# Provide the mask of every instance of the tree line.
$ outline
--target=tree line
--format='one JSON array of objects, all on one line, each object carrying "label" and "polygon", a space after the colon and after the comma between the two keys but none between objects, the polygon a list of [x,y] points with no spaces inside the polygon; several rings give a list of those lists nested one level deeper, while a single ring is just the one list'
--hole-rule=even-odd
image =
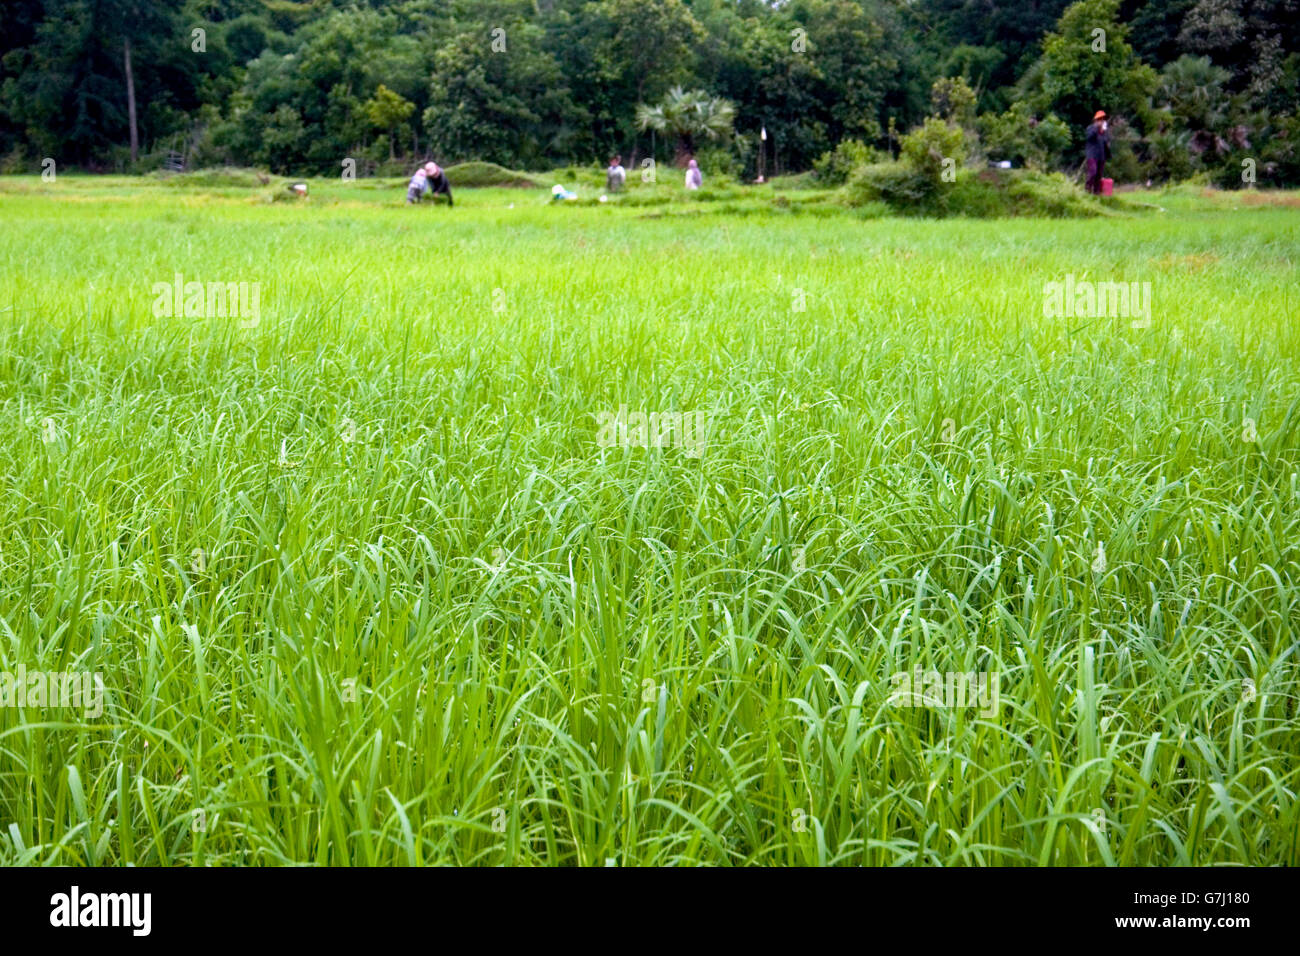
[{"label": "tree line", "polygon": [[89,170],[144,171],[177,154],[192,166],[236,164],[295,174],[337,174],[345,157],[369,172],[392,173],[427,155],[445,163],[481,158],[524,170],[603,161],[607,156],[681,158],[684,138],[664,119],[695,101],[713,111],[689,144],[713,170],[748,177],[824,167],[837,147],[897,152],[901,135],[935,116],[963,127],[988,156],[1046,168],[1071,168],[1085,126],[1099,107],[1115,118],[1116,178],[1180,179],[1199,173],[1231,185],[1248,160],[1260,183],[1300,185],[1300,0],[773,0],[188,0],[169,6],[150,0],[8,0],[0,9],[0,169],[34,169],[45,159]]}]

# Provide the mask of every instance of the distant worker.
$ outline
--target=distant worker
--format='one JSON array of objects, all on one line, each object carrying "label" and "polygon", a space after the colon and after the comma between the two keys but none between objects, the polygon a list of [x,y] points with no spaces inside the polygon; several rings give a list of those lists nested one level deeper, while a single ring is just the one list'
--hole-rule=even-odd
[{"label": "distant worker", "polygon": [[410,204],[420,202],[425,195],[432,194],[445,194],[447,198],[449,207],[454,206],[449,182],[443,170],[435,162],[429,162],[417,169],[409,182],[406,202]]},{"label": "distant worker", "polygon": [[1100,195],[1102,191],[1102,179],[1106,160],[1111,156],[1110,141],[1105,111],[1098,110],[1095,115],[1093,123],[1087,129],[1085,141],[1085,149],[1087,173],[1086,189],[1091,194]]},{"label": "distant worker", "polygon": [[685,175],[685,188],[689,190],[699,189],[702,185],[702,174],[696,161],[693,157],[688,164],[688,168]]},{"label": "distant worker", "polygon": [[607,192],[618,192],[622,190],[626,180],[626,171],[621,164],[621,155],[616,154],[609,162],[606,173]]}]

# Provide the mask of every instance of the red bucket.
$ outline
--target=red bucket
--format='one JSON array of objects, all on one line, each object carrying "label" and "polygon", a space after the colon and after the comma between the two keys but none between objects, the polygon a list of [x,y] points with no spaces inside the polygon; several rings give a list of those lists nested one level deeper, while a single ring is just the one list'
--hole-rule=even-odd
[{"label": "red bucket", "polygon": [[1101,178],[1101,195],[1106,196],[1112,196],[1114,181],[1110,178]]}]

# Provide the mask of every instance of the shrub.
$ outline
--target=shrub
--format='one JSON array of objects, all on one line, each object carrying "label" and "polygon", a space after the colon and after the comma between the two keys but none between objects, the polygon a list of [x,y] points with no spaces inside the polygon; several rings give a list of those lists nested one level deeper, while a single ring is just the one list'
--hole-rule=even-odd
[{"label": "shrub", "polygon": [[883,204],[896,213],[913,216],[989,218],[1028,216],[1056,218],[1108,215],[1103,207],[1060,174],[1021,170],[959,170],[955,181],[949,183],[933,178],[903,162],[877,164],[861,168],[855,172],[844,189],[845,202],[856,209],[872,208]]},{"label": "shrub", "polygon": [[964,162],[968,148],[965,134],[959,126],[951,125],[937,117],[932,116],[927,118],[923,124],[901,138],[900,143],[902,156],[918,170],[938,180],[945,167],[945,160],[951,160],[954,167],[960,167]]},{"label": "shrub", "polygon": [[0,158],[0,175],[11,175],[26,172],[30,166],[22,143],[15,145],[11,151]]},{"label": "shrub", "polygon": [[698,165],[705,174],[712,177],[723,177],[730,180],[740,180],[744,175],[747,160],[752,147],[745,138],[734,139],[729,146],[713,145],[702,147],[695,155]]},{"label": "shrub", "polygon": [[1190,132],[1175,132],[1171,130],[1164,130],[1148,136],[1146,140],[1147,156],[1146,170],[1153,179],[1160,181],[1178,182],[1189,178],[1203,167],[1198,158],[1189,148]]},{"label": "shrub", "polygon": [[1095,200],[1060,173],[1047,173],[1028,171],[1011,175],[1007,190],[1012,206],[1012,214],[1017,215],[1057,218],[1082,218],[1107,215],[1106,210]]},{"label": "shrub", "polygon": [[932,196],[939,183],[937,176],[931,176],[908,163],[900,162],[886,162],[859,167],[850,177],[844,188],[847,202],[852,206],[862,206],[869,203],[882,202],[899,211],[920,210],[928,207]]},{"label": "shrub", "polygon": [[847,182],[851,174],[859,167],[881,162],[884,156],[874,148],[857,140],[843,140],[834,150],[824,153],[813,165],[815,177],[819,183],[829,186],[840,186]]},{"label": "shrub", "polygon": [[1040,118],[1033,115],[1028,105],[1021,101],[1002,114],[988,113],[980,117],[979,125],[990,158],[1011,161],[1014,165],[1036,169],[1046,169],[1071,143],[1071,135],[1068,127],[1056,114],[1049,113]]},{"label": "shrub", "polygon": [[1122,117],[1114,119],[1109,125],[1111,155],[1106,164],[1104,175],[1117,183],[1141,181],[1146,178],[1138,153],[1143,144],[1140,136],[1132,124],[1127,122]]},{"label": "shrub", "polygon": [[797,190],[819,189],[825,184],[818,180],[814,172],[809,171],[795,174],[785,174],[768,178],[767,183],[774,189]]},{"label": "shrub", "polygon": [[[553,169],[543,175],[531,177],[538,180],[541,185],[548,186],[558,183],[576,190],[582,188],[604,190],[606,183],[604,163],[596,162],[589,166],[570,165]],[[625,163],[627,170],[627,187],[639,185],[641,181],[639,170],[633,172],[633,167]],[[657,171],[660,178],[670,172],[667,168],[661,166]]]},{"label": "shrub", "polygon": [[[1285,115],[1272,119],[1270,134],[1261,152],[1257,173],[1258,183],[1276,187],[1300,187],[1300,115]],[[1238,160],[1238,179],[1240,174],[1240,164]]]}]

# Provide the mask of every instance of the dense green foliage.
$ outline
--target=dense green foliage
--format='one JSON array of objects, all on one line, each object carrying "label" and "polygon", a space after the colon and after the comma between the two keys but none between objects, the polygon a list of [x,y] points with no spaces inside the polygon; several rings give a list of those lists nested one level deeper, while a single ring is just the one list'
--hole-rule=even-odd
[{"label": "dense green foliage", "polygon": [[[359,174],[398,175],[426,156],[445,163],[482,159],[527,170],[602,161],[617,151],[627,160],[681,161],[686,141],[637,122],[637,108],[655,109],[675,86],[734,108],[734,138],[708,147],[710,167],[747,177],[806,170],[845,139],[895,152],[899,137],[931,114],[988,134],[989,158],[1073,171],[1084,126],[1098,107],[1116,116],[1115,175],[1130,179],[1206,176],[1224,185],[1243,185],[1243,161],[1251,160],[1259,185],[1300,184],[1300,37],[1297,0],[1045,0],[1033,3],[962,0],[795,0],[777,5],[753,0],[186,0],[178,6],[134,0],[9,0],[0,10],[0,169],[31,170],[47,157],[63,168],[153,170],[174,150],[192,167],[227,163],[291,174],[337,174],[345,158],[355,160]],[[930,98],[935,81],[955,78],[973,93],[968,115],[950,115]],[[132,59],[138,146],[132,155],[125,62]],[[1105,32],[1105,50],[1095,49],[1097,29]]]},{"label": "dense green foliage", "polygon": [[[103,714],[0,706],[0,864],[1123,864],[1299,864],[1300,336],[1295,320],[1297,196],[1157,192],[1164,214],[1078,221],[937,222],[799,213],[795,201],[744,216],[663,183],[664,203],[548,204],[546,189],[459,190],[455,208],[403,208],[404,182],[313,180],[311,200],[268,204],[241,174],[178,182],[104,177],[0,179],[0,416],[0,670],[101,671]],[[1067,276],[1152,282],[1152,321],[1044,316],[1044,287]],[[155,315],[153,283],[187,280],[261,283],[260,321]],[[601,447],[599,414],[618,408],[708,413],[703,447]],[[892,676],[918,669],[999,674],[999,707],[902,707],[889,701]]]}]

